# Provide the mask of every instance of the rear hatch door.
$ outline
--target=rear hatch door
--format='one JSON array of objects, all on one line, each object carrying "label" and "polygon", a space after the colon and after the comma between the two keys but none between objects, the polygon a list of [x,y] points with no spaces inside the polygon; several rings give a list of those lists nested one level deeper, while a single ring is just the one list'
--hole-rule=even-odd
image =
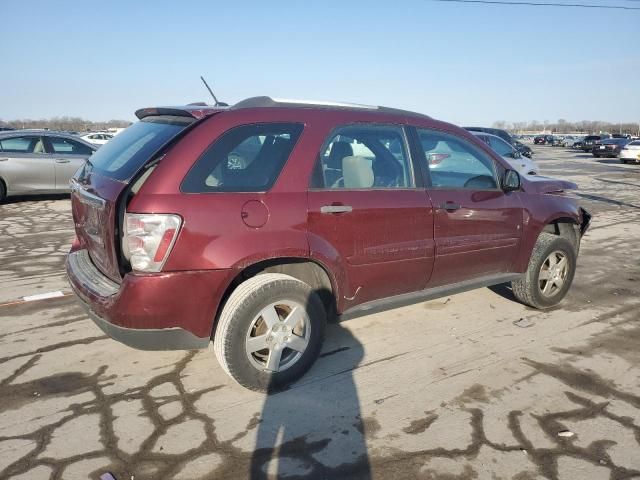
[{"label": "rear hatch door", "polygon": [[119,218],[119,201],[123,201],[128,185],[140,170],[153,158],[157,158],[168,145],[197,120],[187,112],[176,115],[176,111],[162,115],[163,111],[154,110],[155,115],[148,115],[119,134],[97,151],[74,176],[71,181],[72,197],[72,210],[77,236],[82,247],[87,249],[93,262],[99,270],[114,281],[121,282]]}]

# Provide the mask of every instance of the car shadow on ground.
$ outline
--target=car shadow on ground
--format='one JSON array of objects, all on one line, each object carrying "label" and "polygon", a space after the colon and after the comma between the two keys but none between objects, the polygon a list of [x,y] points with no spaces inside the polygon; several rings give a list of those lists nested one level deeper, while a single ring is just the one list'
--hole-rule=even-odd
[{"label": "car shadow on ground", "polygon": [[307,478],[345,478],[366,480],[371,478],[371,472],[366,437],[376,430],[375,421],[362,418],[359,398],[353,375],[364,357],[364,348],[354,335],[333,317],[328,324],[324,348],[312,369],[296,383],[287,388],[268,388],[276,391],[267,395],[260,414],[254,449],[250,460],[249,477],[255,479],[300,477]]},{"label": "car shadow on ground", "polygon": [[12,196],[5,199],[0,205],[14,204],[31,201],[60,200],[68,199],[71,195],[68,193],[62,193],[58,194],[31,195],[24,195]]},{"label": "car shadow on ground", "polygon": [[595,160],[599,163],[606,164],[621,164],[619,158],[599,158]]}]

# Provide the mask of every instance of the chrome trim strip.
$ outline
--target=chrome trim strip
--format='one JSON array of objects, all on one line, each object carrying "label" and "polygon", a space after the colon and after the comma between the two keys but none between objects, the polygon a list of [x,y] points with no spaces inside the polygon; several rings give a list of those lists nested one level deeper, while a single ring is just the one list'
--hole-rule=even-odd
[{"label": "chrome trim strip", "polygon": [[70,182],[70,188],[72,193],[76,193],[81,203],[97,208],[101,210],[105,208],[106,204],[106,200],[85,190],[78,182],[73,179]]}]

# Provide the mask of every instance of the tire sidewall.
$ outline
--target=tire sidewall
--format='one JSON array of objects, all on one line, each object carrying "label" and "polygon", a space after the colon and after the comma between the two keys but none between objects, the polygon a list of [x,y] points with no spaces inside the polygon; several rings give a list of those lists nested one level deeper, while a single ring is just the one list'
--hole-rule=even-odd
[{"label": "tire sidewall", "polygon": [[[231,374],[239,383],[249,388],[267,391],[274,391],[300,378],[311,366],[319,354],[323,339],[326,316],[323,306],[318,296],[307,284],[294,279],[289,280],[279,280],[266,285],[255,294],[250,295],[233,314],[224,341],[232,346],[225,351],[225,358]],[[293,365],[282,372],[270,373],[258,369],[250,362],[245,349],[245,344],[247,332],[252,322],[264,307],[282,300],[290,300],[303,306],[310,321],[311,331],[308,346],[299,360]]]},{"label": "tire sidewall", "polygon": [[[558,237],[548,244],[542,251],[531,272],[530,270],[532,291],[535,301],[542,308],[549,308],[555,306],[564,298],[571,287],[575,275],[577,258],[572,244],[566,238]],[[553,251],[559,251],[564,253],[569,263],[568,273],[563,286],[561,290],[551,297],[544,296],[540,290],[539,285],[539,276],[541,267],[548,257]]]}]

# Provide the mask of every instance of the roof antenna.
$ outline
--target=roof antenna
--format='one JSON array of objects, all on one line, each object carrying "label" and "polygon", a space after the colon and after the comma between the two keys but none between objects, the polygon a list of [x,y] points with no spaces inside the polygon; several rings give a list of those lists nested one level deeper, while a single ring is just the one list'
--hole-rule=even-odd
[{"label": "roof antenna", "polygon": [[207,89],[213,98],[215,102],[214,106],[228,106],[228,104],[223,102],[219,102],[215,95],[207,83],[203,76],[199,76]]}]

